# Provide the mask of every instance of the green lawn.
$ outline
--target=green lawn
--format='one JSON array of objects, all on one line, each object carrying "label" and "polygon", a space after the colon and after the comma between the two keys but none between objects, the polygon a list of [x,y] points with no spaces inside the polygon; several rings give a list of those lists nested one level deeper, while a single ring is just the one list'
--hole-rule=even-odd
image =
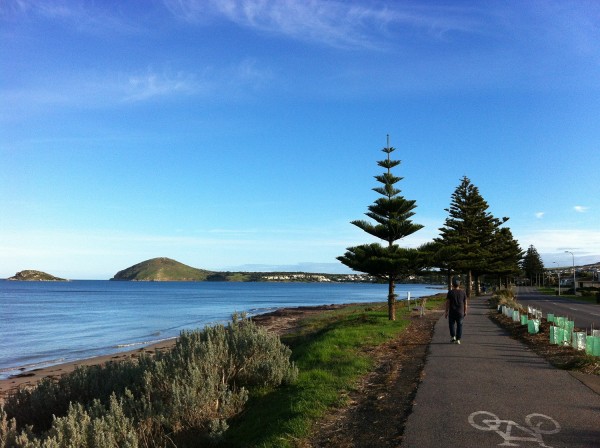
[{"label": "green lawn", "polygon": [[[560,297],[563,298],[582,301],[590,303],[596,303],[596,296],[577,296],[570,294],[565,294],[566,288],[562,288]],[[557,292],[559,288],[549,287],[538,287],[537,290],[544,294],[558,296]]]},{"label": "green lawn", "polygon": [[[303,332],[282,338],[283,342],[293,349],[292,358],[299,368],[299,378],[295,384],[257,393],[252,396],[247,408],[239,418],[231,423],[231,427],[226,436],[226,446],[263,447],[291,447],[294,441],[308,436],[313,423],[325,414],[327,410],[343,403],[348,392],[354,388],[359,377],[367,373],[372,366],[372,361],[364,348],[378,345],[398,336],[408,326],[407,309],[402,303],[397,308],[397,321],[389,321],[387,317],[387,303],[376,303],[368,305],[359,305],[326,312],[305,322]],[[428,299],[428,308],[441,307],[443,299]]]}]

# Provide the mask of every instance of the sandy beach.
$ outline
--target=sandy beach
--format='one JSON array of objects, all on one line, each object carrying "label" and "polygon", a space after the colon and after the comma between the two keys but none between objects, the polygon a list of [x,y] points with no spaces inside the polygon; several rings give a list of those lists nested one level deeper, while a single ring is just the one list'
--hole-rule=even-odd
[{"label": "sandy beach", "polygon": [[[6,394],[21,387],[33,387],[44,378],[58,379],[63,375],[73,372],[76,368],[81,366],[102,365],[108,362],[117,362],[137,357],[144,353],[152,355],[159,350],[168,350],[176,344],[176,338],[137,349],[81,360],[40,368],[25,372],[0,381],[0,403]],[[319,306],[292,308],[284,308],[268,313],[252,317],[256,323],[280,335],[297,328],[297,323],[301,318],[327,310],[340,308],[349,305],[325,305]]]}]

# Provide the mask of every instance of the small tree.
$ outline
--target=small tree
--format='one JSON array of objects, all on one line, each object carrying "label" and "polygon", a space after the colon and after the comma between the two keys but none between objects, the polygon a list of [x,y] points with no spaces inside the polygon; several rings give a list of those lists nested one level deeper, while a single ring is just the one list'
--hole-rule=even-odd
[{"label": "small tree", "polygon": [[387,154],[387,159],[377,162],[379,166],[387,170],[374,178],[383,185],[372,189],[381,196],[368,209],[367,216],[375,221],[375,224],[365,220],[357,220],[351,222],[364,231],[386,242],[387,246],[377,243],[367,244],[347,248],[347,252],[342,256],[336,258],[354,270],[367,273],[388,282],[388,315],[390,320],[395,320],[395,283],[418,271],[421,263],[421,254],[415,249],[400,248],[395,242],[421,229],[422,225],[412,223],[410,219],[414,214],[413,210],[416,206],[416,201],[406,199],[400,195],[401,191],[393,186],[403,178],[392,175],[391,169],[401,164],[400,160],[390,160],[390,154],[396,149],[389,146],[389,135],[387,145],[382,151]]}]

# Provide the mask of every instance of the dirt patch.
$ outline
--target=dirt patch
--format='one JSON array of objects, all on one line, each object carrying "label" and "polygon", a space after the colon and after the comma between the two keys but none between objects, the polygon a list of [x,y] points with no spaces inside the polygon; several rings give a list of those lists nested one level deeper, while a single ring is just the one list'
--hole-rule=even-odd
[{"label": "dirt patch", "polygon": [[[264,314],[253,316],[252,319],[256,324],[270,331],[280,335],[297,332],[301,330],[302,322],[305,318],[322,313],[324,311],[339,309],[350,305],[342,304],[332,305],[309,306],[294,308],[282,308],[275,311]],[[354,306],[359,304],[351,304]]]},{"label": "dirt patch", "polygon": [[334,410],[326,417],[316,424],[310,439],[300,446],[305,447],[396,447],[400,445],[405,423],[411,411],[413,402],[421,377],[429,344],[432,338],[435,324],[441,315],[441,311],[428,311],[424,317],[412,316],[409,327],[397,338],[370,350],[370,354],[375,361],[375,369],[370,373],[361,379],[355,390],[349,393],[344,406]]}]

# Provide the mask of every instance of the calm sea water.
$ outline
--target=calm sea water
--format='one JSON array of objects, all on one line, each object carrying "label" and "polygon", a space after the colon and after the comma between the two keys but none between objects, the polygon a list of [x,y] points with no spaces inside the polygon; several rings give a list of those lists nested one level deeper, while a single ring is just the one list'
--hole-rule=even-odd
[{"label": "calm sea water", "polygon": [[[233,312],[247,312],[251,315],[264,313],[278,308],[330,304],[386,301],[387,285],[374,284],[301,283],[139,282],[83,281],[59,282],[22,282],[0,281],[0,380],[22,371],[127,350],[178,336],[181,330],[200,328],[215,323],[227,321]],[[429,285],[398,285],[399,300],[406,299],[408,291],[414,298],[442,292]]]}]

